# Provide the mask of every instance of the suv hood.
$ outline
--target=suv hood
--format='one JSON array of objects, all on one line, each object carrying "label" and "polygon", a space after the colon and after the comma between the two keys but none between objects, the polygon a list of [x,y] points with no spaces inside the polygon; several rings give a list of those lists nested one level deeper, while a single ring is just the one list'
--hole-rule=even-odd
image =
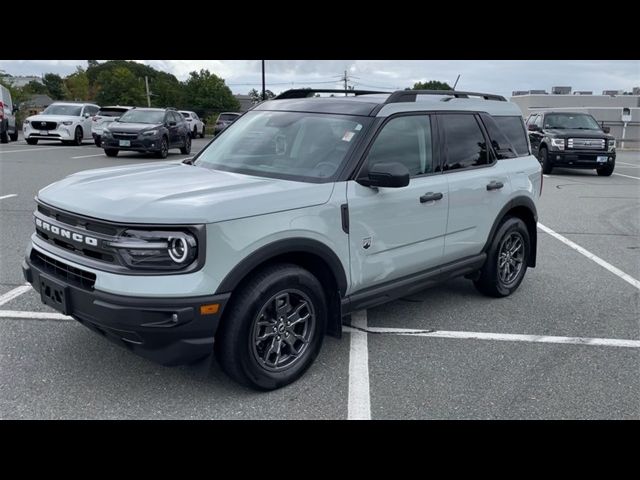
[{"label": "suv hood", "polygon": [[123,167],[115,167],[78,172],[40,190],[38,198],[49,205],[75,213],[101,219],[125,223],[189,224],[210,223],[295,209],[322,204],[328,201],[333,189],[333,183],[316,184],[258,177],[209,169],[173,162],[165,162]]},{"label": "suv hood", "polygon": [[79,116],[61,115],[47,115],[42,114],[38,115],[28,116],[25,120],[32,121],[43,121],[58,122],[73,120],[71,121],[76,121],[80,118]]},{"label": "suv hood", "polygon": [[112,120],[113,124],[109,127],[115,131],[122,132],[139,132],[145,130],[155,129],[163,126],[163,124],[135,123],[117,122],[114,120]]},{"label": "suv hood", "polygon": [[613,139],[614,137],[601,131],[596,130],[574,129],[546,129],[544,132],[558,138],[600,138]]}]

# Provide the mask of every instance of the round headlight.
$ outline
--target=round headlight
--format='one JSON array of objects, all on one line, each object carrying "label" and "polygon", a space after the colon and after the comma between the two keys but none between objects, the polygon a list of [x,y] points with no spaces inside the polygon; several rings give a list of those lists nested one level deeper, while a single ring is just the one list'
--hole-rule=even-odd
[{"label": "round headlight", "polygon": [[178,263],[182,263],[188,258],[189,254],[189,246],[185,238],[181,237],[170,237],[168,243],[168,252],[170,257],[174,262]]}]

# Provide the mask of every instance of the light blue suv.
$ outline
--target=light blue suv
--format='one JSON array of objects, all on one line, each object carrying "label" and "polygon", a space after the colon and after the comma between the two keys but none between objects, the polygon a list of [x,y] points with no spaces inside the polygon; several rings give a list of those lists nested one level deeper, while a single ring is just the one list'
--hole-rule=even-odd
[{"label": "light blue suv", "polygon": [[519,107],[496,95],[454,91],[400,91],[390,94],[351,91],[355,96],[311,97],[313,90],[292,90],[247,112],[191,160],[122,166],[76,173],[38,192],[34,231],[23,266],[25,278],[40,292],[42,301],[139,354],[168,365],[191,362],[215,352],[224,370],[235,380],[258,389],[275,389],[298,379],[318,355],[325,334],[340,336],[343,318],[352,312],[407,295],[452,277],[467,276],[484,295],[503,297],[517,290],[528,268],[536,266],[536,204],[542,188],[541,166],[531,152]]}]

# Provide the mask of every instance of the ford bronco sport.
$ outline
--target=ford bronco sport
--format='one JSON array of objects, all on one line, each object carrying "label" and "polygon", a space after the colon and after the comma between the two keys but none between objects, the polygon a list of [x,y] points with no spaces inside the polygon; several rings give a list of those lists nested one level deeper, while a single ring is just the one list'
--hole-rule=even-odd
[{"label": "ford bronco sport", "polygon": [[275,389],[298,379],[318,355],[325,333],[340,337],[343,316],[398,298],[452,277],[467,276],[483,294],[501,298],[514,292],[536,260],[536,204],[542,188],[541,166],[531,152],[519,107],[499,96],[455,91],[399,91],[392,94],[358,94],[351,97],[305,98],[314,91],[295,90],[253,108],[213,140],[191,160],[114,167],[76,173],[41,190],[36,198],[35,227],[23,266],[25,279],[40,293],[43,302],[136,353],[168,365],[190,362],[214,353],[226,373],[239,382],[258,389]]}]

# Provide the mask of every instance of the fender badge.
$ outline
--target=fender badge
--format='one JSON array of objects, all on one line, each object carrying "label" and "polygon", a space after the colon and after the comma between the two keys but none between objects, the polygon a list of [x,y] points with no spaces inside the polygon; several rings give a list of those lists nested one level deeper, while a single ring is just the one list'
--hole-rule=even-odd
[{"label": "fender badge", "polygon": [[371,237],[367,237],[363,239],[363,247],[364,249],[368,249],[371,245],[372,241]]}]

